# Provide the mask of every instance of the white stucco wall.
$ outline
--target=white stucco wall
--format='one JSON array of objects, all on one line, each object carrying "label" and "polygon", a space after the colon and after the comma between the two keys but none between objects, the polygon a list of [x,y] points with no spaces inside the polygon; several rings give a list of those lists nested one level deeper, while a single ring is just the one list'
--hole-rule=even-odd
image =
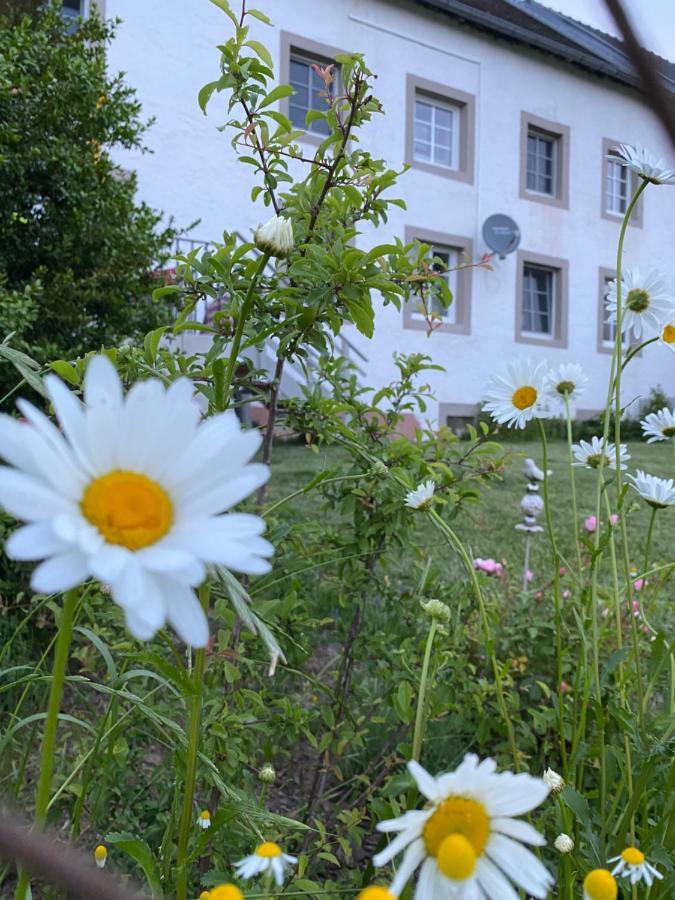
[{"label": "white stucco wall", "polygon": [[[274,29],[251,21],[253,35],[266,43],[278,64],[281,29],[347,51],[364,51],[369,67],[379,74],[375,89],[387,112],[369,128],[363,144],[397,168],[404,159],[406,77],[408,72],[476,95],[476,159],[473,185],[412,169],[402,177],[394,194],[407,200],[407,212],[394,209],[377,242],[404,233],[406,224],[472,238],[476,257],[486,250],[480,231],[486,216],[501,211],[514,217],[522,231],[521,249],[569,261],[569,337],[567,349],[534,347],[515,342],[516,258],[494,259],[494,271],[473,271],[471,333],[467,335],[404,330],[402,314],[391,307],[379,308],[372,342],[350,330],[350,337],[368,357],[368,384],[379,385],[395,376],[392,351],[426,352],[448,372],[429,375],[438,403],[467,404],[479,402],[490,371],[521,353],[556,363],[577,360],[592,378],[581,408],[596,409],[603,405],[610,356],[597,351],[599,267],[613,269],[619,226],[601,217],[602,137],[641,143],[667,156],[667,141],[651,113],[628,88],[596,78],[536,52],[488,38],[402,0],[257,0],[256,5],[274,18]],[[227,118],[224,98],[214,98],[204,118],[195,101],[200,86],[218,76],[218,51],[214,48],[230,34],[230,21],[207,0],[106,0],[105,13],[123,20],[109,54],[111,70],[125,70],[128,82],[137,89],[146,115],[157,119],[147,139],[152,155],[126,154],[120,164],[138,170],[141,197],[185,225],[200,217],[194,237],[217,240],[224,229],[246,231],[269,214],[261,204],[251,205],[249,167],[237,163],[227,136],[216,129]],[[570,127],[570,209],[560,209],[518,197],[522,110]],[[628,229],[626,264],[655,265],[675,279],[675,187],[649,188],[644,202],[644,227]],[[675,395],[675,355],[656,345],[631,364],[625,382],[625,397],[645,394],[658,383]],[[364,232],[362,246],[374,240]]]}]

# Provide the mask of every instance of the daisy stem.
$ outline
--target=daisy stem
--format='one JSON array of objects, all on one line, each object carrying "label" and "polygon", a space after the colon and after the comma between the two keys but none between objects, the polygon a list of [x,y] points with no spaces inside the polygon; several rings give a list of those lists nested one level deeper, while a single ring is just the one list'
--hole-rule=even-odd
[{"label": "daisy stem", "polygon": [[[642,570],[643,572],[647,572],[649,567],[649,560],[652,544],[653,530],[658,509],[652,506],[650,520],[648,528],[645,552],[644,562]],[[673,446],[675,447],[675,442]]]},{"label": "daisy stem", "polygon": [[[36,827],[41,828],[45,824],[51,788],[56,748],[56,738],[60,708],[72,636],[74,613],[78,599],[78,588],[64,592],[61,619],[58,630],[48,705],[42,742],[40,761],[40,772],[36,794],[34,819]],[[26,897],[30,879],[28,872],[25,868],[21,870],[14,900],[22,900]]]},{"label": "daisy stem", "polygon": [[231,387],[234,376],[245,325],[251,308],[258,280],[269,260],[269,254],[263,252],[252,277],[243,303],[240,310],[234,337],[232,343],[226,372],[222,389],[223,406],[225,410],[229,407]]},{"label": "daisy stem", "polygon": [[[560,751],[563,773],[563,778],[568,779],[567,754],[565,731],[564,700],[562,685],[563,680],[562,617],[560,598],[560,557],[557,545],[552,518],[548,487],[548,446],[544,426],[542,420],[537,418],[541,438],[543,459],[542,465],[544,476],[543,485],[545,517],[553,561],[553,583],[557,676],[558,718]],[[566,397],[565,399],[566,407],[569,421],[569,411]]]},{"label": "daisy stem", "polygon": [[[187,699],[189,706],[187,736],[188,741],[185,770],[183,805],[178,842],[176,870],[177,874],[176,889],[177,900],[187,900],[188,892],[188,848],[190,832],[194,824],[194,815],[193,806],[197,767],[201,720],[203,681],[205,664],[205,648],[198,648],[194,655],[194,664],[192,670],[192,689]],[[208,611],[210,586],[207,580],[199,587],[199,600],[205,613]]]},{"label": "daisy stem", "polygon": [[573,523],[573,534],[575,545],[577,562],[579,573],[581,572],[582,566],[581,552],[580,547],[576,489],[574,465],[574,457],[572,449],[573,438],[572,433],[572,422],[568,396],[564,394],[564,403],[566,419],[567,442],[570,473],[571,495]]},{"label": "daisy stem", "polygon": [[434,639],[437,629],[436,619],[432,619],[427,638],[419,686],[418,698],[413,740],[412,759],[419,762],[421,753],[425,727],[425,717],[426,693],[430,662]]},{"label": "daisy stem", "polygon": [[499,664],[494,649],[494,641],[490,624],[489,617],[479,580],[471,560],[462,542],[455,533],[434,509],[430,509],[428,514],[433,523],[441,530],[462,560],[469,574],[473,589],[478,605],[485,638],[487,655],[490,662],[494,677],[497,702],[503,721],[516,772],[521,772],[520,756],[515,740],[512,722],[507,709]]}]

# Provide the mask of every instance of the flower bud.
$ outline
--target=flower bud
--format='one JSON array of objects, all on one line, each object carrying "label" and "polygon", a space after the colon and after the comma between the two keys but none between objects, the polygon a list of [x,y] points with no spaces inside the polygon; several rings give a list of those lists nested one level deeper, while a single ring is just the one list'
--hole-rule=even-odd
[{"label": "flower bud", "polygon": [[543,776],[543,780],[553,793],[558,793],[562,791],[565,786],[565,782],[559,774],[550,768],[547,768]]},{"label": "flower bud", "polygon": [[554,842],[554,847],[562,854],[570,853],[574,848],[575,845],[573,839],[565,833],[561,833],[556,838]]},{"label": "flower bud", "polygon": [[259,773],[259,777],[260,781],[264,784],[273,784],[276,778],[276,773],[274,767],[269,763],[265,763],[261,768]]},{"label": "flower bud", "polygon": [[422,607],[427,614],[438,623],[443,624],[448,624],[451,617],[451,612],[449,607],[444,603],[437,599],[433,598],[422,604]]},{"label": "flower bud", "polygon": [[105,866],[108,854],[106,847],[103,845],[97,845],[94,850],[94,857],[97,868],[104,868]]},{"label": "flower bud", "polygon": [[294,246],[294,238],[291,220],[275,215],[266,224],[258,226],[254,233],[254,240],[258,249],[274,257],[282,258],[287,257],[292,253]]}]

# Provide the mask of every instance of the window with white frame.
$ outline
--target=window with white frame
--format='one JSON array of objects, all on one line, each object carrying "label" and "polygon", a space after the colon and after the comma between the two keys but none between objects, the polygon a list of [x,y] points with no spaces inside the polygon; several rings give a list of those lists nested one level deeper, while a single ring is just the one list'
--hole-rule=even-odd
[{"label": "window with white frame", "polygon": [[[306,125],[306,116],[311,109],[323,112],[328,111],[327,92],[325,83],[315,70],[314,65],[323,67],[328,64],[326,60],[310,57],[309,55],[291,50],[289,80],[294,92],[289,101],[289,117],[293,125],[314,134],[327,136],[329,132],[328,124],[322,119],[315,120]],[[334,93],[335,89],[335,81],[329,89]],[[332,74],[336,74],[335,67]]]},{"label": "window with white frame", "polygon": [[461,118],[459,106],[417,92],[415,98],[413,129],[413,154],[415,160],[455,170],[459,169],[460,124]]},{"label": "window with white frame", "polygon": [[[615,280],[614,276],[606,275],[603,280],[603,289],[601,315],[602,315],[601,333],[602,337],[602,347],[610,351],[614,349],[616,334],[616,322],[612,322],[608,321],[609,313],[608,307],[609,287],[610,283]],[[637,342],[634,334],[631,328],[629,333],[625,335],[623,341],[624,347],[629,347]]]},{"label": "window with white frame", "polygon": [[618,159],[614,159],[607,157],[605,161],[605,212],[622,217],[625,213],[628,205],[630,183],[630,173],[628,168],[620,163]]},{"label": "window with white frame", "polygon": [[558,164],[557,155],[559,151],[557,137],[530,127],[527,136],[526,179],[526,190],[555,197],[558,189],[556,182]]},{"label": "window with white frame", "polygon": [[523,270],[521,331],[523,335],[535,336],[539,338],[554,338],[555,334],[556,309],[555,308],[557,271],[553,269],[526,263]]},{"label": "window with white frame", "polygon": [[[462,253],[461,249],[444,246],[431,246],[428,256],[432,270],[439,273],[440,277],[446,282],[453,296],[453,301],[448,308],[444,306],[436,292],[430,291],[427,297],[427,310],[429,314],[435,314],[445,324],[452,325],[457,324],[458,280],[458,274],[457,267],[460,262]],[[424,313],[417,309],[412,314],[413,318],[420,320],[425,318]]]}]

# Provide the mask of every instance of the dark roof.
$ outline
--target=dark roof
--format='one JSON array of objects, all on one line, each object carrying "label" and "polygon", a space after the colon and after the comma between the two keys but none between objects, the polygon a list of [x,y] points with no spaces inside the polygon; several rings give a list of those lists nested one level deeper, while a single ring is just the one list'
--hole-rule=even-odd
[{"label": "dark roof", "polygon": [[[456,21],[480,30],[495,37],[519,43],[550,54],[586,70],[635,87],[640,87],[640,79],[623,47],[621,40],[568,17],[533,0],[411,0],[414,4],[444,13]],[[675,65],[653,53],[648,54],[668,90],[675,94]]]}]

